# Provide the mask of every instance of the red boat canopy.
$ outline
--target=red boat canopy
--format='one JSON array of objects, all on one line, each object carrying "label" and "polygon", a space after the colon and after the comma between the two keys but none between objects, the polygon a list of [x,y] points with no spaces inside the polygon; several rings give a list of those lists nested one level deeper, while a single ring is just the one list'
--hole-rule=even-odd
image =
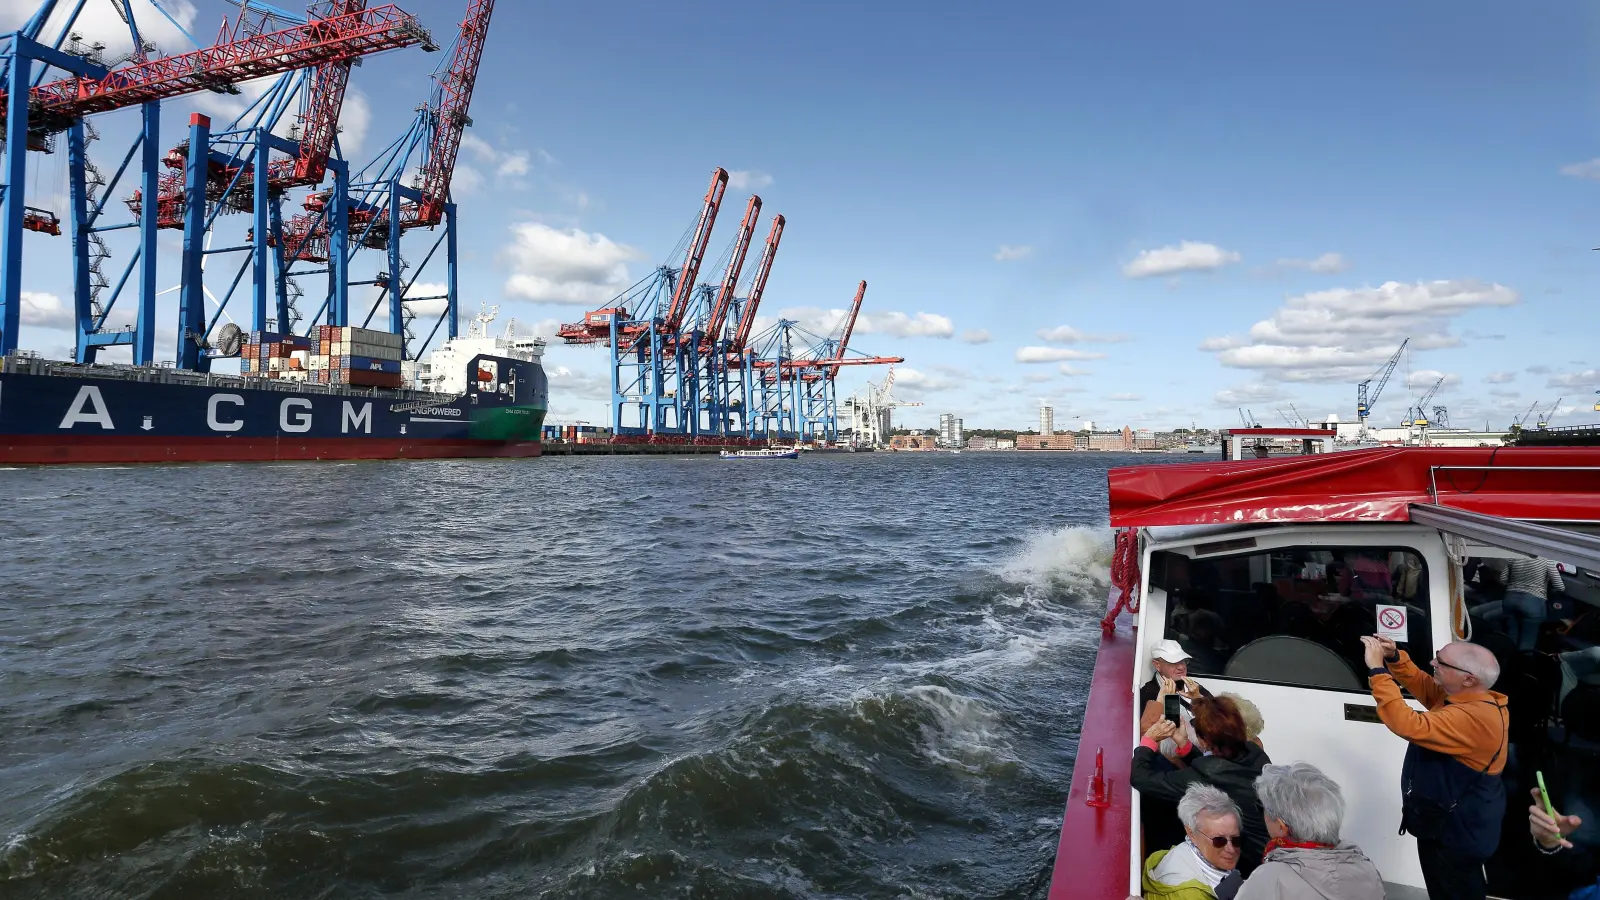
[{"label": "red boat canopy", "polygon": [[1108,474],[1111,524],[1115,527],[1338,521],[1409,521],[1409,505],[1431,503],[1499,517],[1551,521],[1600,521],[1600,448],[1381,448],[1258,460],[1112,468]]}]

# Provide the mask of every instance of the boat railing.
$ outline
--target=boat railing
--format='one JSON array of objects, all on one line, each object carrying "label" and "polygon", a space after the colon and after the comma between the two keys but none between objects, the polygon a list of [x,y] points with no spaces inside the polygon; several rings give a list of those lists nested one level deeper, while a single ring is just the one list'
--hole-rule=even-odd
[{"label": "boat railing", "polygon": [[[1592,489],[1600,496],[1600,466],[1529,466],[1507,465],[1449,465],[1429,467],[1429,496],[1434,504],[1441,503],[1441,496],[1447,499],[1453,496],[1469,495],[1482,491],[1492,491],[1496,489],[1488,484],[1492,474],[1517,472],[1526,473],[1588,473],[1597,476]],[[1451,472],[1480,473],[1476,484],[1462,485]],[[1560,487],[1563,492],[1570,492],[1579,486],[1570,479],[1564,479]],[[1518,485],[1523,489],[1537,489],[1550,487],[1526,482]],[[1445,483],[1446,489],[1441,495],[1441,479]]]}]

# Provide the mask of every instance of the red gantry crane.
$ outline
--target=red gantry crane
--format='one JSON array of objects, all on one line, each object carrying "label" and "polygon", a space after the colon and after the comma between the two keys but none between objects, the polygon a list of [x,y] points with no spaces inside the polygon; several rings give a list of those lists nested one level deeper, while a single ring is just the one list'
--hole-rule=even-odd
[{"label": "red gantry crane", "polygon": [[[324,177],[333,146],[352,67],[363,53],[351,51],[332,56],[310,68],[310,84],[299,120],[299,146],[295,157],[273,160],[268,166],[268,189],[276,196],[292,188],[318,185]],[[253,207],[253,163],[247,157],[234,166],[208,160],[207,197],[214,202],[227,196],[231,208],[248,211]],[[159,191],[158,228],[179,228],[183,226],[185,166],[190,149],[186,144],[169,152],[163,162],[174,171],[162,177]],[[368,0],[335,0],[327,17],[307,24],[347,19],[365,12]],[[398,47],[421,42],[428,52],[437,49],[425,32],[410,34]],[[128,202],[137,216],[142,197],[137,190]],[[386,45],[379,50],[394,49]]]},{"label": "red gantry crane", "polygon": [[786,219],[779,213],[773,217],[762,255],[758,262],[755,276],[750,294],[745,303],[734,335],[728,346],[728,353],[733,357],[739,357],[745,352],[753,329],[755,319],[783,233]]},{"label": "red gantry crane", "polygon": [[[428,42],[429,36],[413,16],[390,4],[376,8],[346,12],[271,32],[256,34],[241,33],[242,15],[231,24],[224,19],[215,45],[187,53],[144,60],[111,71],[99,79],[71,76],[34,87],[30,93],[30,132],[49,134],[66,130],[74,119],[205,90],[226,90],[237,83],[319,65],[332,59],[353,57]],[[0,113],[10,99],[0,91]]]},{"label": "red gantry crane", "polygon": [[747,204],[747,208],[739,229],[730,259],[705,327],[705,350],[710,351],[720,341],[727,315],[733,304],[738,281],[750,246],[757,219],[762,206],[762,199],[757,195],[752,194]]}]

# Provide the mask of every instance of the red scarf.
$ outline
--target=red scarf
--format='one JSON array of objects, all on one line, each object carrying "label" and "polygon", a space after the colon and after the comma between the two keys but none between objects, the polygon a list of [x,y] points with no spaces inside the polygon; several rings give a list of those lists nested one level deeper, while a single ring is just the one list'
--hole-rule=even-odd
[{"label": "red scarf", "polygon": [[1336,848],[1336,844],[1294,840],[1285,838],[1272,838],[1266,846],[1263,856],[1263,862],[1275,850],[1281,848],[1308,849],[1331,849]]}]

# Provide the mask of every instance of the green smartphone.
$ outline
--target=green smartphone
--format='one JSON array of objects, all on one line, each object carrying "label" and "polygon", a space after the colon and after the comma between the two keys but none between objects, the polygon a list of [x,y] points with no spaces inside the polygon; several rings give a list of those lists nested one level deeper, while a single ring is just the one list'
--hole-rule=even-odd
[{"label": "green smartphone", "polygon": [[1547,812],[1552,820],[1559,822],[1557,814],[1552,804],[1542,775],[1542,771],[1536,771],[1536,778],[1541,797]]}]

